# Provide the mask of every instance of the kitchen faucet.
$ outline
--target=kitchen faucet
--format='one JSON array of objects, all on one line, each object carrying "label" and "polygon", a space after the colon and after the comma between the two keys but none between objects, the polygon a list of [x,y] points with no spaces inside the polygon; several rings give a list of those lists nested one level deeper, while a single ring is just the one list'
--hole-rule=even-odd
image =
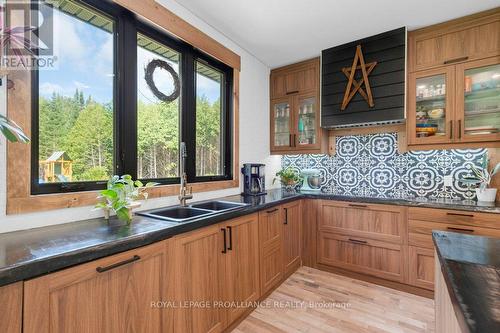
[{"label": "kitchen faucet", "polygon": [[185,142],[181,142],[180,145],[180,192],[178,197],[181,206],[184,207],[187,205],[186,200],[193,198],[192,191],[192,187],[187,187],[187,175],[185,170],[185,166],[187,155]]}]

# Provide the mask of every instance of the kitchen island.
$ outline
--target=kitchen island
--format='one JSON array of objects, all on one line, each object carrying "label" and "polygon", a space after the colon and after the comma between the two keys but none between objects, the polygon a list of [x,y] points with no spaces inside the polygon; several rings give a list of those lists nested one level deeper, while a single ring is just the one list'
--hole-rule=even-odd
[{"label": "kitchen island", "polygon": [[436,333],[463,332],[479,332],[483,333],[494,332],[500,332],[500,239],[495,238],[467,235],[458,233],[435,231],[433,236],[436,252],[436,292],[435,296],[436,312]]}]

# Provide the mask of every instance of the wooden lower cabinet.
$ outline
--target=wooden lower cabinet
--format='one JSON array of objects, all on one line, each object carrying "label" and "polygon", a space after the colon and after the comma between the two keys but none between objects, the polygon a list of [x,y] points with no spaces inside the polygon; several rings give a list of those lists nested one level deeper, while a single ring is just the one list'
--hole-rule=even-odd
[{"label": "wooden lower cabinet", "polygon": [[442,272],[438,256],[435,253],[434,267],[436,272],[435,281],[436,288],[435,293],[435,329],[436,333],[459,333],[463,332],[456,316],[454,306],[451,300],[447,285]]},{"label": "wooden lower cabinet", "polygon": [[416,246],[409,246],[409,263],[409,277],[408,281],[411,285],[431,290],[434,290],[434,252],[432,249],[415,247]]},{"label": "wooden lower cabinet", "polygon": [[249,304],[260,297],[259,286],[258,214],[252,214],[175,237],[173,241],[172,248],[174,267],[171,280],[175,287],[174,298],[176,302],[185,305],[174,310],[174,332],[220,332],[245,313],[247,307],[240,305]]},{"label": "wooden lower cabinet", "polygon": [[227,308],[227,325],[233,322],[246,312],[249,305],[260,297],[259,271],[258,222],[258,214],[253,214],[233,220],[224,225],[227,230],[228,242],[228,248],[227,253],[223,256],[225,271],[222,288],[224,297],[224,301],[232,302],[231,306]]},{"label": "wooden lower cabinet", "polygon": [[218,225],[214,225],[173,238],[171,263],[174,262],[170,283],[174,284],[175,288],[173,299],[178,306],[174,311],[174,332],[196,333],[201,332],[220,332],[224,329],[225,323],[224,311],[222,307],[215,307],[213,303],[223,301],[224,269],[223,250],[227,253],[227,249],[224,245],[224,240],[225,229]]},{"label": "wooden lower cabinet", "polygon": [[302,201],[295,201],[282,206],[283,219],[283,223],[282,227],[283,231],[283,240],[282,247],[284,276],[287,277],[300,267],[301,263],[301,233]]},{"label": "wooden lower cabinet", "polygon": [[280,207],[275,207],[259,213],[259,239],[260,261],[260,279],[261,293],[264,294],[276,287],[283,277],[283,272],[282,265],[283,261],[282,256],[282,240],[283,236],[282,219],[282,212]]},{"label": "wooden lower cabinet", "polygon": [[0,312],[1,316],[0,325],[0,332],[20,333],[22,328],[23,297],[23,282],[18,282],[0,287]]},{"label": "wooden lower cabinet", "polygon": [[30,280],[24,282],[24,314],[23,333],[72,332],[169,332],[168,311],[153,307],[152,302],[166,300],[167,290],[166,267],[168,260],[167,242],[161,242],[122,253]]},{"label": "wooden lower cabinet", "polygon": [[382,278],[399,282],[405,282],[405,246],[397,244],[387,243],[382,242],[359,237],[355,238],[347,236],[324,232],[319,232],[318,255],[318,262],[322,264],[341,268]]}]

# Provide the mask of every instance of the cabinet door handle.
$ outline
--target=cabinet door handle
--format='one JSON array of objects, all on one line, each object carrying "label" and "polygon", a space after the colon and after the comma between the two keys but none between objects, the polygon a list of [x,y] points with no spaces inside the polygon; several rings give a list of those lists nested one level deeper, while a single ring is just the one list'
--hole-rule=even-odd
[{"label": "cabinet door handle", "polygon": [[460,118],[458,121],[458,138],[461,139],[462,133],[462,121]]},{"label": "cabinet door handle", "polygon": [[363,240],[359,240],[350,238],[348,240],[353,243],[362,244],[367,244],[368,242]]},{"label": "cabinet door handle", "polygon": [[300,91],[296,90],[294,91],[286,92],[286,95],[290,95],[295,94],[299,92]]},{"label": "cabinet door handle", "polygon": [[461,232],[472,233],[475,231],[472,229],[468,229],[452,227],[447,227],[448,230]]},{"label": "cabinet door handle", "polygon": [[131,258],[108,266],[102,267],[100,266],[96,268],[96,270],[98,273],[102,273],[113,269],[119,267],[133,262],[141,259],[142,258],[138,255],[135,255]]},{"label": "cabinet door handle", "polygon": [[221,228],[221,230],[223,233],[223,248],[222,253],[227,253],[226,235],[226,230],[225,228]]},{"label": "cabinet door handle", "polygon": [[277,208],[270,210],[266,211],[266,213],[272,213],[278,211],[278,208]]},{"label": "cabinet door handle", "polygon": [[227,249],[229,250],[233,250],[232,245],[232,228],[233,227],[229,226],[227,228],[229,232],[229,245]]},{"label": "cabinet door handle", "polygon": [[452,139],[453,137],[453,120],[450,120],[449,124],[450,128],[450,134],[449,138]]},{"label": "cabinet door handle", "polygon": [[292,145],[293,139],[293,135],[291,134],[289,134],[289,147],[293,147],[293,143]]},{"label": "cabinet door handle", "polygon": [[351,207],[364,208],[368,207],[366,206],[368,205],[358,204],[347,204]]},{"label": "cabinet door handle", "polygon": [[465,214],[457,213],[447,212],[447,215],[452,216],[470,217],[471,217],[471,218],[475,216],[472,214]]},{"label": "cabinet door handle", "polygon": [[288,223],[288,209],[286,208],[284,208],[285,213],[285,217],[284,224],[287,225]]},{"label": "cabinet door handle", "polygon": [[444,64],[449,64],[458,62],[468,60],[469,57],[468,56],[464,56],[464,57],[457,58],[444,61]]}]

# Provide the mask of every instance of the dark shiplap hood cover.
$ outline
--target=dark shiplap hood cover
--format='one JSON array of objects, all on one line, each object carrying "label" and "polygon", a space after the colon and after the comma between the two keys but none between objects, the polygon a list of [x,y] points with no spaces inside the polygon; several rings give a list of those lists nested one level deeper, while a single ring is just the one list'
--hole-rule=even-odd
[{"label": "dark shiplap hood cover", "polygon": [[[321,96],[321,127],[329,128],[351,127],[369,125],[404,122],[405,114],[404,106],[405,97],[406,31],[405,27],[394,30],[331,48],[322,51]],[[348,80],[342,71],[342,67],[352,67],[357,45],[361,45],[365,63],[378,62],[368,78],[373,96],[374,106],[370,107],[365,99],[357,92],[345,109],[341,110],[342,103]],[[356,79],[362,77],[359,69],[356,73]]]}]

